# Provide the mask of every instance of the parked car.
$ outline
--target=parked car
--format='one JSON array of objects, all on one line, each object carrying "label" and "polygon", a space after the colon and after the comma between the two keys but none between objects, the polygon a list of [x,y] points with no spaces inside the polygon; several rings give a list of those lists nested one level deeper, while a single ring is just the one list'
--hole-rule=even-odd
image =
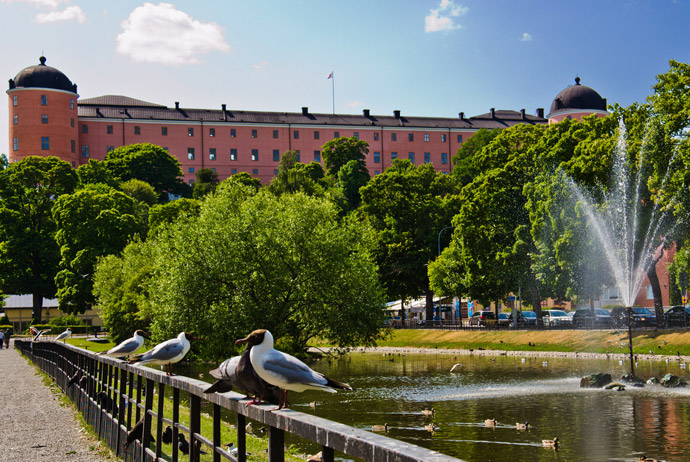
[{"label": "parked car", "polygon": [[508,326],[512,324],[513,320],[509,313],[499,313],[498,324],[502,326]]},{"label": "parked car", "polygon": [[609,311],[604,309],[599,308],[594,310],[594,317],[590,308],[582,308],[577,310],[573,316],[572,321],[574,327],[594,327],[598,328],[611,326],[611,317]]},{"label": "parked car", "polygon": [[690,325],[690,307],[684,306],[673,306],[667,310],[664,314],[664,318],[666,326],[672,327],[673,326],[679,326],[686,327]]},{"label": "parked car", "polygon": [[522,315],[523,317],[524,315],[526,325],[531,326],[536,326],[537,324],[537,317],[535,312],[533,311],[521,311]]},{"label": "parked car", "polygon": [[496,320],[494,312],[490,311],[476,311],[469,319],[469,324],[470,326],[474,325],[479,326],[485,326],[494,324]]},{"label": "parked car", "polygon": [[[643,307],[632,307],[631,318],[631,326],[636,327],[643,327],[645,326],[656,327],[656,317],[654,313],[648,309]],[[613,326],[619,328],[627,327],[628,323],[628,317],[627,308],[618,306],[612,309],[610,314],[611,316],[611,321]]]},{"label": "parked car", "polygon": [[543,320],[545,325],[554,327],[557,326],[572,326],[572,319],[565,310],[561,310],[553,309],[551,310],[543,310],[542,312]]}]

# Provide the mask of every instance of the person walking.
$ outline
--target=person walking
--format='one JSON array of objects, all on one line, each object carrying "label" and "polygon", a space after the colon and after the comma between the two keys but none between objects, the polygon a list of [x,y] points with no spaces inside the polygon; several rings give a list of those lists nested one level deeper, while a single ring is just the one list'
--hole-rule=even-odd
[{"label": "person walking", "polygon": [[9,347],[11,335],[10,329],[7,329],[5,332],[5,340],[4,338],[5,348],[8,349],[9,349]]},{"label": "person walking", "polygon": [[4,333],[1,329],[0,331],[0,350],[1,350],[4,343]]}]

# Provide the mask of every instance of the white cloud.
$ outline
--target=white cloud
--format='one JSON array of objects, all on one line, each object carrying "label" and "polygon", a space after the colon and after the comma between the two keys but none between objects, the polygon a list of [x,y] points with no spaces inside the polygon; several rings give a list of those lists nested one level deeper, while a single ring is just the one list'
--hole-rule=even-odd
[{"label": "white cloud", "polygon": [[204,23],[194,19],[186,13],[176,9],[174,5],[167,3],[160,3],[156,5],[149,3],[145,3],[132,11],[127,19],[122,22],[121,26],[123,30],[117,37],[117,43],[116,52],[129,57],[135,61],[177,66],[202,63],[201,55],[215,51],[228,52],[232,49],[223,36],[223,29],[216,23]]},{"label": "white cloud", "polygon": [[351,108],[361,107],[365,104],[364,103],[360,101],[358,101],[354,100],[356,101],[351,101],[346,104],[347,107],[353,107]]},{"label": "white cloud", "polygon": [[86,20],[85,14],[79,6],[74,5],[66,7],[63,11],[53,11],[49,13],[39,13],[34,19],[34,21],[40,24],[61,22],[75,20],[80,23],[84,23]]},{"label": "white cloud", "polygon": [[252,65],[253,68],[258,70],[267,67],[269,63],[267,61],[263,61]]},{"label": "white cloud", "polygon": [[425,18],[425,32],[450,32],[450,31],[462,28],[462,25],[456,24],[454,19],[466,14],[469,10],[469,8],[464,6],[455,4],[454,0],[442,0],[436,9],[431,9],[429,14]]},{"label": "white cloud", "polygon": [[[45,13],[39,13],[34,17],[33,21],[40,24],[62,22],[75,20],[80,23],[86,22],[86,17],[83,11],[79,6],[71,5],[71,0],[0,0],[0,3],[4,3],[8,4],[15,3],[23,3],[35,8],[42,9],[48,9],[52,11]],[[63,10],[59,10],[63,4],[66,6]]]},{"label": "white cloud", "polygon": [[522,36],[520,40],[524,42],[532,41],[533,39],[531,35],[529,33],[525,32]]}]

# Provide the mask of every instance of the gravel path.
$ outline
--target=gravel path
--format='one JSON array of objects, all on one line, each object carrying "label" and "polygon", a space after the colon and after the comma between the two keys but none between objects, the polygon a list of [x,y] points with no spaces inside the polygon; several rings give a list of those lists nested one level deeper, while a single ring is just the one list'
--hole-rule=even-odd
[{"label": "gravel path", "polygon": [[99,454],[94,448],[101,445],[92,437],[85,433],[77,419],[75,408],[60,404],[58,386],[44,386],[41,376],[29,361],[22,357],[16,349],[0,349],[0,430],[0,461],[27,461],[44,460],[96,462],[114,461],[119,459]]}]

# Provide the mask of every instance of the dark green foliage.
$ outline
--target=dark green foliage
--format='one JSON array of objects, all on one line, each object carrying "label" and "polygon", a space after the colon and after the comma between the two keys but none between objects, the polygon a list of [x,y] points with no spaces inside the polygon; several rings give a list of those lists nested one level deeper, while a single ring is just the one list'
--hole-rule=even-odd
[{"label": "dark green foliage", "polygon": [[209,168],[201,168],[196,173],[196,181],[194,185],[193,194],[193,199],[199,199],[213,192],[219,183],[219,178],[216,172]]}]

